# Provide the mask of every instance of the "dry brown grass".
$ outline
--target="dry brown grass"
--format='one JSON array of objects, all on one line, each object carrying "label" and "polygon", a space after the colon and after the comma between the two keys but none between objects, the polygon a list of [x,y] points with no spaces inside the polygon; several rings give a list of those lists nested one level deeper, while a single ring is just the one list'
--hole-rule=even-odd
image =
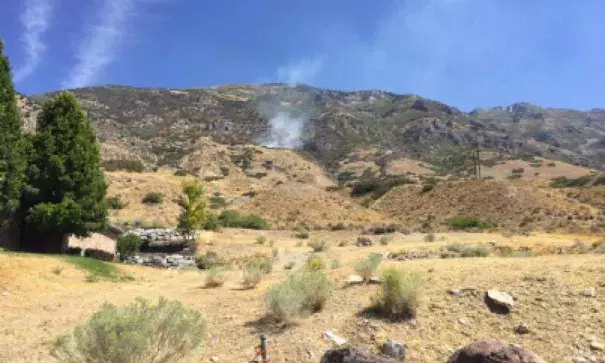
[{"label": "dry brown grass", "polygon": [[[106,300],[119,305],[130,303],[137,295],[155,299],[161,295],[176,299],[203,312],[208,322],[208,333],[204,350],[182,362],[189,363],[205,361],[214,356],[225,362],[247,361],[253,356],[259,333],[267,334],[272,360],[276,362],[290,361],[315,362],[331,344],[321,338],[323,331],[332,330],[364,349],[372,349],[372,334],[407,342],[409,363],[444,362],[454,349],[477,339],[494,337],[529,348],[550,362],[569,361],[576,355],[574,345],[589,353],[588,340],[583,335],[605,339],[602,327],[604,299],[602,277],[605,272],[605,255],[568,255],[527,258],[485,258],[396,262],[384,261],[383,267],[398,266],[423,276],[425,281],[417,314],[417,324],[388,322],[358,315],[363,308],[370,306],[376,286],[343,287],[344,278],[354,270],[355,262],[372,252],[401,249],[435,248],[449,242],[476,243],[492,242],[535,246],[548,243],[568,245],[578,238],[588,241],[597,237],[552,235],[507,238],[497,234],[438,234],[435,243],[423,243],[422,234],[396,235],[391,245],[360,248],[350,246],[333,248],[322,254],[326,259],[339,258],[343,263],[342,269],[325,271],[335,282],[334,294],[323,311],[301,320],[283,332],[270,325],[263,325],[264,295],[272,285],[283,280],[290,271],[282,270],[283,262],[293,258],[300,263],[310,252],[309,247],[297,247],[293,232],[273,231],[266,233],[284,252],[272,273],[266,276],[255,290],[241,290],[241,271],[232,271],[224,286],[213,289],[202,289],[202,274],[196,271],[159,270],[141,267],[119,266],[136,277],[136,281],[119,283],[86,283],[84,273],[53,257],[0,254],[0,291],[8,290],[12,295],[0,298],[0,362],[22,363],[51,362],[48,352],[55,337],[87,319]],[[268,252],[270,248],[254,244],[255,233],[250,231],[228,230],[219,234],[206,234],[201,247],[241,253]],[[511,293],[517,300],[514,313],[504,317],[490,312],[483,302],[482,292],[492,287]],[[318,237],[332,242],[355,237],[352,232],[316,232]],[[449,288],[476,287],[478,295],[456,297],[447,294]],[[530,325],[533,331],[526,335],[515,335],[514,328],[520,321]],[[596,298],[585,298],[582,293],[587,286],[597,287]],[[51,272],[57,267],[64,268],[60,276]],[[458,322],[461,317],[469,322],[465,327]]]},{"label": "dry brown grass", "polygon": [[[504,164],[498,164],[492,167],[482,167],[482,175],[492,177],[496,179],[504,179],[512,174],[513,169],[523,168],[524,172],[521,174],[523,179],[550,180],[557,177],[564,176],[571,178],[576,178],[590,174],[591,169],[559,161],[554,161],[541,158],[535,158],[541,166],[538,167],[530,165],[535,163],[519,160],[506,160]],[[553,161],[555,166],[546,166]],[[539,175],[534,174],[539,173]]]},{"label": "dry brown grass", "polygon": [[440,183],[435,189],[427,193],[422,193],[420,187],[407,185],[394,188],[374,204],[373,208],[385,215],[400,219],[405,223],[412,225],[424,220],[430,215],[435,216],[438,222],[457,215],[480,217],[510,227],[518,227],[524,219],[532,221],[535,226],[542,227],[550,226],[565,227],[575,224],[579,226],[587,226],[591,223],[590,219],[599,213],[593,206],[568,201],[559,191],[548,188],[538,188],[532,183],[520,181],[496,180],[466,181]]},{"label": "dry brown grass", "polygon": [[320,188],[300,183],[289,183],[280,185],[253,198],[239,207],[243,211],[259,214],[266,218],[276,226],[293,228],[303,222],[313,226],[324,226],[342,223],[346,226],[352,225],[356,226],[387,223],[391,221],[377,212],[364,208],[338,193],[328,192]]}]

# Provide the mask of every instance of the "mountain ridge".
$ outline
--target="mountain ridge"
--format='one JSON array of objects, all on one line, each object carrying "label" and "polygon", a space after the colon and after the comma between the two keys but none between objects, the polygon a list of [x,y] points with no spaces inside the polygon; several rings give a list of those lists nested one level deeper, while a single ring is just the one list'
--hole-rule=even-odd
[{"label": "mountain ridge", "polygon": [[[299,135],[300,147],[335,173],[337,164],[358,147],[379,147],[379,158],[391,156],[410,157],[435,165],[448,173],[462,168],[469,149],[478,144],[482,150],[496,151],[505,156],[536,156],[599,169],[605,168],[605,111],[598,109],[582,111],[559,108],[547,108],[525,102],[464,112],[455,107],[413,94],[401,94],[380,90],[343,91],[319,88],[303,84],[270,83],[266,84],[234,84],[209,87],[175,89],[159,87],[151,88],[117,85],[90,87],[68,90],[77,95],[93,124],[101,142],[122,143],[125,150],[139,155],[147,164],[176,166],[183,157],[192,151],[191,146],[199,137],[207,136],[222,144],[260,144],[272,132],[270,120],[281,112],[294,119],[299,118],[304,121]],[[44,100],[60,91],[27,97],[39,106]]]}]

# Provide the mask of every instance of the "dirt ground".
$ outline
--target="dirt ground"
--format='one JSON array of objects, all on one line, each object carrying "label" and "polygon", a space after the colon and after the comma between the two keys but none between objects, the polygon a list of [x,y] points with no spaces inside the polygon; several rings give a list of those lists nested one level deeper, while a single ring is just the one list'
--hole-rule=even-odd
[{"label": "dirt ground", "polygon": [[[361,314],[376,289],[374,285],[345,287],[344,278],[354,272],[355,262],[372,252],[436,249],[448,243],[492,243],[516,246],[571,245],[576,240],[594,242],[598,237],[559,235],[516,236],[509,238],[496,234],[478,234],[458,233],[437,234],[436,242],[425,242],[422,234],[396,235],[388,246],[377,244],[371,247],[355,247],[352,243],[357,235],[352,232],[311,232],[311,239],[324,239],[331,245],[328,251],[320,253],[328,263],[335,258],[343,262],[342,268],[325,270],[335,285],[333,295],[324,311],[298,321],[295,326],[282,330],[263,323],[265,293],[273,285],[283,280],[290,271],[283,269],[283,265],[292,260],[301,265],[312,250],[293,236],[293,232],[259,232],[227,230],[220,233],[207,233],[202,237],[201,248],[232,256],[265,253],[270,255],[273,247],[280,252],[273,271],[255,290],[243,290],[240,285],[242,271],[232,270],[225,286],[213,289],[203,289],[203,272],[195,270],[165,270],[122,265],[118,267],[133,275],[135,281],[85,283],[85,273],[54,257],[0,253],[0,295],[0,315],[0,363],[54,362],[49,353],[52,343],[58,335],[85,321],[106,301],[126,305],[139,296],[156,299],[160,296],[180,300],[184,304],[202,311],[207,321],[207,333],[203,348],[181,362],[209,362],[212,356],[220,362],[249,362],[260,333],[267,335],[272,362],[318,362],[323,352],[333,345],[321,337],[329,329],[362,349],[373,349],[373,338],[384,336],[405,342],[408,352],[408,362],[417,363],[445,362],[450,354],[459,347],[481,338],[496,338],[531,349],[549,362],[571,362],[575,356],[593,356],[597,359],[605,359],[605,352],[591,351],[588,345],[592,337],[605,343],[605,255],[555,255],[519,258],[501,258],[433,259],[410,261],[384,261],[381,267],[393,265],[421,274],[425,281],[416,322],[393,323]],[[511,293],[516,299],[515,309],[508,316],[491,313],[483,301],[484,291],[492,288]],[[471,287],[478,293],[465,296],[451,296],[447,290]],[[517,335],[513,329],[520,323],[529,324],[531,332],[525,335]],[[591,298],[583,295],[585,287],[596,287],[596,296]],[[255,244],[255,237],[262,234],[268,238],[264,246]],[[350,242],[347,246],[337,247],[340,241]]]}]

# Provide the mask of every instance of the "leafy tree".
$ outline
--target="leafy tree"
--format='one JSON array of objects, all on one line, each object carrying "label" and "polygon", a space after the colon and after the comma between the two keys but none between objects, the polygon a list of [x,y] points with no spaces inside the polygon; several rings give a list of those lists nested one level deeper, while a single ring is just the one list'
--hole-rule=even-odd
[{"label": "leafy tree", "polygon": [[30,164],[27,171],[28,184],[23,201],[26,228],[22,234],[22,246],[29,249],[45,252],[62,252],[66,247],[67,237],[72,234],[81,237],[87,236],[92,232],[102,230],[107,227],[106,183],[100,167],[99,146],[91,125],[73,94],[65,92],[45,102],[37,121],[37,132],[31,143]]},{"label": "leafy tree", "polygon": [[207,202],[204,193],[203,183],[195,180],[193,181],[183,182],[183,195],[179,198],[178,203],[182,210],[179,219],[177,229],[191,241],[194,237],[195,231],[200,230],[204,227],[207,211]]},{"label": "leafy tree", "polygon": [[18,209],[24,177],[25,161],[24,146],[21,133],[21,125],[19,111],[17,104],[16,96],[11,76],[10,62],[3,53],[3,43],[0,39],[0,228],[7,227],[13,220],[15,213]]}]

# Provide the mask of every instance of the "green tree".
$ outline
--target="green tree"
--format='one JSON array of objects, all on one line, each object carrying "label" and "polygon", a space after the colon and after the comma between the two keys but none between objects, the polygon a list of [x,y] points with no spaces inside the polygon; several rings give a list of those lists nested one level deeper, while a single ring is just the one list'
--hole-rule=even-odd
[{"label": "green tree", "polygon": [[72,235],[84,237],[95,231],[104,230],[107,226],[106,183],[100,167],[99,146],[91,125],[73,94],[64,92],[46,102],[37,120],[37,132],[31,143],[30,164],[27,171],[28,183],[23,200],[25,224],[22,235],[22,246],[28,249],[44,252],[63,252],[67,245],[67,236]]},{"label": "green tree", "polygon": [[21,123],[14,86],[12,81],[10,65],[9,61],[3,52],[3,43],[0,39],[0,229],[8,227],[10,223],[14,221],[15,213],[19,207],[19,203],[24,179],[25,163],[24,145],[21,133]]},{"label": "green tree", "polygon": [[183,193],[177,202],[181,208],[181,212],[177,227],[182,234],[186,236],[189,241],[192,241],[195,235],[195,231],[203,229],[207,212],[207,202],[204,193],[203,183],[195,180],[193,181],[188,181],[183,183]]}]

